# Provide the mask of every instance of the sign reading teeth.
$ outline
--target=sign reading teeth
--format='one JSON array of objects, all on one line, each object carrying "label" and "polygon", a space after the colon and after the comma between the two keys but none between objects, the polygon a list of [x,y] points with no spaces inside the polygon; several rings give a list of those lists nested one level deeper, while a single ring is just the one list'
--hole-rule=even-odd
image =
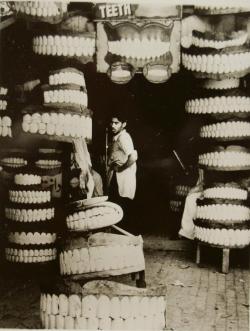
[{"label": "sign reading teeth", "polygon": [[124,17],[129,16],[132,14],[131,5],[129,4],[124,4],[120,3],[122,4],[99,4],[97,5],[96,16],[99,18],[103,19],[110,18],[115,17],[113,18],[120,17]]}]

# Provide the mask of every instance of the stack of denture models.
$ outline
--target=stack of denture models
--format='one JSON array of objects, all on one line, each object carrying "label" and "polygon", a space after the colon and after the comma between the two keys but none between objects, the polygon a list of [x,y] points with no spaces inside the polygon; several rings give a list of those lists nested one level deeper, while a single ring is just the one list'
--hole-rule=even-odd
[{"label": "stack of denture models", "polygon": [[51,203],[51,191],[41,188],[41,177],[34,172],[27,171],[22,173],[17,173],[14,177],[14,185],[9,190],[9,201],[5,208],[5,214],[8,224],[8,242],[5,251],[7,261],[14,263],[23,263],[28,264],[47,263],[56,260],[56,249],[55,245],[56,239],[56,234],[53,229],[54,225],[54,208]]},{"label": "stack of denture models", "polygon": [[[142,238],[128,233],[115,225],[123,218],[123,211],[119,206],[108,201],[108,197],[89,198],[85,200],[70,201],[65,208],[67,231],[61,236],[59,256],[60,274],[50,277],[49,281],[42,279],[41,290],[41,304],[40,309],[42,327],[49,329],[97,329],[101,330],[118,329],[139,329],[162,330],[166,328],[166,288],[145,289],[145,265]],[[85,64],[92,61],[95,53],[95,37],[94,26],[82,13],[67,11],[68,2],[40,1],[32,2],[27,1],[22,3],[14,2],[13,7],[19,18],[28,20],[30,27],[40,21],[33,31],[33,39],[32,44],[34,56],[37,60],[48,62],[48,78],[46,82],[39,78],[36,88],[43,103],[29,104],[30,98],[22,112],[22,134],[30,140],[37,138],[73,143],[78,152],[79,165],[86,164],[86,141],[91,140],[92,132],[91,112],[87,109],[88,101],[83,69]],[[58,175],[62,160],[59,154],[54,150],[39,148],[37,157],[34,161],[38,172],[23,170],[27,160],[16,153],[3,157],[2,162],[8,167],[19,169],[14,177],[14,184],[9,191],[9,202],[5,209],[6,217],[9,224],[8,243],[6,249],[6,257],[8,261],[30,264],[38,263],[42,265],[56,259],[55,243],[57,234],[53,229],[54,210],[50,201],[53,191],[46,188],[41,189],[41,176]],[[129,284],[135,279],[137,287]]]},{"label": "stack of denture models", "polygon": [[9,106],[8,99],[8,88],[4,86],[3,87],[1,83],[0,90],[0,137],[7,137],[11,138],[12,136],[12,119],[11,112],[9,109],[8,104]]},{"label": "stack of denture models", "polygon": [[41,86],[43,100],[41,105],[29,105],[23,109],[22,130],[27,134],[37,135],[46,139],[58,141],[72,142],[74,138],[83,138],[87,140],[92,140],[92,126],[91,111],[87,109],[88,103],[87,91],[83,72],[75,67],[81,67],[85,64],[93,61],[93,56],[95,52],[95,33],[87,18],[82,13],[76,12],[66,12],[66,3],[48,2],[41,2],[25,2],[21,5],[18,5],[18,12],[22,12],[21,17],[32,17],[32,21],[40,21],[42,15],[42,21],[49,23],[58,23],[54,24],[41,25],[41,29],[36,29],[32,39],[34,56],[38,57],[40,61],[51,61],[48,79],[46,83]]},{"label": "stack of denture models", "polygon": [[241,29],[235,31],[219,32],[218,21],[222,24],[230,19],[227,14],[236,13],[236,8],[199,8],[195,10],[198,15],[206,15],[198,17],[210,22],[211,30],[206,32],[193,31],[191,47],[183,50],[182,58],[183,66],[200,79],[199,83],[200,91],[186,102],[186,112],[193,116],[203,116],[204,124],[200,129],[201,149],[198,160],[199,167],[204,169],[204,190],[202,196],[197,202],[197,213],[195,221],[195,236],[198,241],[224,248],[241,248],[250,244],[250,212],[247,188],[243,180],[249,176],[250,164],[250,152],[249,148],[250,124],[248,118],[250,114],[250,99],[243,89],[242,79],[250,70],[250,50],[247,44],[247,32]]}]

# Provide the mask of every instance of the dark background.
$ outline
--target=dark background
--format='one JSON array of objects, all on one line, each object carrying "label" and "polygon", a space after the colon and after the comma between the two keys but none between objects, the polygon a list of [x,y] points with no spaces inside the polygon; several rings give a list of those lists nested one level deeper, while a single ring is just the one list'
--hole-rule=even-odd
[{"label": "dark background", "polygon": [[[142,232],[171,232],[172,216],[169,212],[168,202],[171,194],[170,184],[174,177],[177,182],[195,182],[195,175],[183,178],[183,172],[172,152],[174,148],[186,166],[195,164],[197,156],[197,136],[199,124],[199,119],[187,116],[184,111],[185,101],[188,95],[192,95],[194,87],[194,79],[182,70],[178,74],[174,74],[165,84],[151,84],[142,75],[138,74],[126,85],[119,85],[112,83],[106,75],[97,73],[94,63],[84,65],[70,61],[67,65],[73,64],[84,72],[89,98],[89,107],[93,112],[93,141],[90,148],[93,156],[93,162],[95,169],[104,175],[104,169],[99,161],[101,155],[105,155],[105,128],[107,127],[109,115],[117,108],[127,113],[128,121],[127,128],[133,139],[135,147],[138,151],[137,194],[134,202],[136,209],[135,220],[140,226]],[[22,83],[32,79],[40,78],[43,83],[47,82],[49,69],[54,69],[62,64],[56,59],[33,55],[32,49],[32,35],[34,31],[34,27],[18,20],[14,25],[1,32],[0,37],[1,53],[0,82],[7,82],[9,89],[13,90],[14,84]],[[31,96],[30,102],[39,104],[41,100],[41,95],[38,91]],[[22,106],[14,104],[15,112],[20,112]],[[43,24],[36,24],[35,29],[44,28]]]}]

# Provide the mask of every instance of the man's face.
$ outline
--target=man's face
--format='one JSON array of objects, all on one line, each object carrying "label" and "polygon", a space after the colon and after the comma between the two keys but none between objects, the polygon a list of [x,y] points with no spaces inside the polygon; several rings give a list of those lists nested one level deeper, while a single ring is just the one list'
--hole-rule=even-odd
[{"label": "man's face", "polygon": [[123,123],[116,118],[115,117],[111,119],[111,123],[110,124],[112,133],[115,135],[122,131],[122,130],[125,126],[125,123]]}]

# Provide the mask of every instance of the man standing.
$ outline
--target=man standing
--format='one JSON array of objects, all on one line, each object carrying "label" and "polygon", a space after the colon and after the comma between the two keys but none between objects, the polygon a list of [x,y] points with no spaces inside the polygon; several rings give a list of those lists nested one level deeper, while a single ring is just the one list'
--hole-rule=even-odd
[{"label": "man standing", "polygon": [[127,230],[134,229],[134,225],[132,223],[132,215],[131,203],[135,196],[136,186],[136,170],[137,152],[134,148],[133,142],[130,135],[126,130],[127,120],[121,113],[114,113],[111,118],[110,126],[112,135],[112,140],[109,147],[108,154],[108,166],[107,177],[108,189],[110,200],[115,202],[123,207],[124,217],[122,224]]}]

